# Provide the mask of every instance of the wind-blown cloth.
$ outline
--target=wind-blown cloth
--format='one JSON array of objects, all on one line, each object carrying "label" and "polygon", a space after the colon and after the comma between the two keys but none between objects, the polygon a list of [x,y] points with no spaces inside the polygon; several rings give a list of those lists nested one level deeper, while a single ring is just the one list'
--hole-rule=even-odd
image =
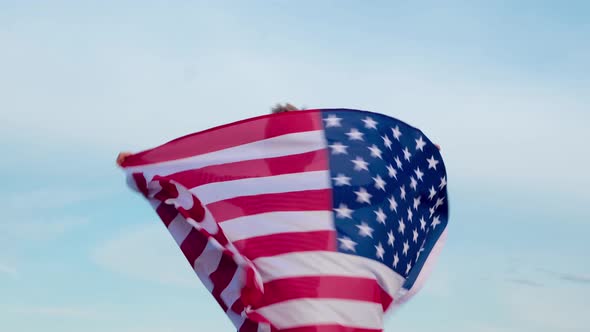
[{"label": "wind-blown cloth", "polygon": [[240,332],[280,331],[299,332],[367,332],[382,331],[384,314],[413,296],[419,289],[428,275],[445,239],[448,219],[447,180],[444,163],[436,146],[419,130],[401,121],[381,114],[349,109],[318,109],[272,114],[248,119],[182,137],[157,147],[128,157],[123,164],[130,186],[149,201],[200,279]]}]

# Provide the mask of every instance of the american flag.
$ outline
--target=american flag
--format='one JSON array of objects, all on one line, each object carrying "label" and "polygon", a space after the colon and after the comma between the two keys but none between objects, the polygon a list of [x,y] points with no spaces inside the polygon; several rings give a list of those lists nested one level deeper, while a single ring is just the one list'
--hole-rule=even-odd
[{"label": "american flag", "polygon": [[399,120],[377,113],[345,109],[317,109],[260,116],[182,137],[155,148],[128,157],[123,165],[130,186],[148,199],[202,282],[240,332],[288,331],[293,332],[365,332],[382,331],[384,314],[413,296],[419,289],[428,275],[446,237],[448,209],[445,167],[437,147],[419,130]]}]

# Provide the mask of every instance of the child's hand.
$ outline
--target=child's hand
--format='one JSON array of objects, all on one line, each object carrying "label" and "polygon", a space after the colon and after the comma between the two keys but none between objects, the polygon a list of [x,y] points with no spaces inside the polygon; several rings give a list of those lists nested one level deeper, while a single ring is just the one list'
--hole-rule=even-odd
[{"label": "child's hand", "polygon": [[117,157],[117,161],[116,159],[117,165],[122,166],[124,160],[129,156],[133,154],[129,152],[121,152]]}]

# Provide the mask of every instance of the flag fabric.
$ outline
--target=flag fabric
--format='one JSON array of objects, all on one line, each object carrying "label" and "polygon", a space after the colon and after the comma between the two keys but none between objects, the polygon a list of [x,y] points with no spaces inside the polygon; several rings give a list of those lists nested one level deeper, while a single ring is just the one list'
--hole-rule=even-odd
[{"label": "flag fabric", "polygon": [[377,113],[345,109],[318,109],[266,115],[237,122],[186,136],[128,157],[123,165],[130,186],[148,199],[202,282],[240,332],[284,331],[293,332],[382,332],[384,315],[413,296],[420,288],[429,274],[445,240],[448,217],[447,177],[443,160],[436,146],[418,129],[396,119]]}]

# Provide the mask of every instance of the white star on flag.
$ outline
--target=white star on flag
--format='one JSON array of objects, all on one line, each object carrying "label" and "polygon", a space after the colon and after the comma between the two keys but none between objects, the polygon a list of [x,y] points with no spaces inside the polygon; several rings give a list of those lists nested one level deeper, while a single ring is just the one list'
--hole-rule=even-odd
[{"label": "white star on flag", "polygon": [[371,151],[371,155],[372,157],[382,159],[382,151],[374,144],[370,147],[367,148]]},{"label": "white star on flag", "polygon": [[361,225],[359,225],[355,226],[359,229],[359,235],[363,237],[368,237],[372,238],[373,236],[372,234],[374,230],[365,222],[362,222]]},{"label": "white star on flag", "polygon": [[422,136],[420,136],[419,139],[415,140],[416,142],[416,150],[424,151],[423,150],[423,149],[426,144],[425,140],[424,142]]},{"label": "white star on flag", "polygon": [[334,185],[337,186],[350,186],[351,184],[351,178],[341,173],[340,173],[336,176],[338,177],[331,178],[333,179],[335,183]]},{"label": "white star on flag", "polygon": [[386,191],[385,186],[386,186],[386,182],[382,178],[380,175],[375,176],[377,177],[373,177],[373,179],[375,182],[375,188],[380,189],[378,190]]},{"label": "white star on flag", "polygon": [[414,171],[418,179],[418,180],[423,181],[423,178],[424,174],[420,169],[418,166]]},{"label": "white star on flag", "polygon": [[386,167],[388,171],[388,176],[391,178],[395,178],[397,181],[397,172],[394,167],[390,164]]},{"label": "white star on flag", "polygon": [[398,230],[401,234],[404,234],[405,228],[405,224],[403,218],[399,220],[398,225],[399,223]]},{"label": "white star on flag", "polygon": [[393,233],[394,232],[390,230],[387,234],[388,238],[388,246],[389,244],[392,248],[394,246],[395,238]]},{"label": "white star on flag", "polygon": [[413,206],[416,211],[417,211],[419,206],[421,202],[421,200],[420,196],[418,196],[414,198]]},{"label": "white star on flag", "polygon": [[340,127],[341,125],[342,118],[340,118],[333,114],[329,114],[324,120],[326,124],[326,128],[336,127]]},{"label": "white star on flag", "polygon": [[385,146],[390,150],[391,150],[392,142],[386,134],[383,136],[382,137],[383,141]]},{"label": "white star on flag", "polygon": [[446,181],[446,177],[442,177],[441,180],[441,184],[440,182],[439,189],[441,190],[445,187],[447,183]]},{"label": "white star on flag", "polygon": [[366,117],[366,118],[362,120],[365,124],[365,128],[370,129],[377,129],[377,126],[378,122],[377,122],[370,117]]},{"label": "white star on flag", "polygon": [[399,141],[400,141],[400,138],[402,134],[399,128],[399,126],[394,127],[396,128],[392,128],[392,131],[395,139]]},{"label": "white star on flag", "polygon": [[429,163],[428,169],[432,169],[436,170],[437,164],[440,162],[433,157],[435,156],[431,156],[431,158],[427,159],[428,165]]},{"label": "white star on flag", "polygon": [[356,129],[357,128],[352,128],[346,135],[348,136],[350,140],[358,140],[362,141],[364,140],[363,138],[364,134]]},{"label": "white star on flag", "polygon": [[376,218],[378,222],[384,225],[386,224],[387,215],[384,212],[382,208],[377,209],[379,210],[374,211],[376,215]]},{"label": "white star on flag", "polygon": [[398,205],[397,201],[396,201],[394,196],[390,196],[392,197],[388,198],[390,210],[393,211],[397,212],[397,209]]},{"label": "white star on flag", "polygon": [[384,255],[385,251],[381,243],[379,241],[378,245],[375,246],[376,250],[376,255],[379,259],[383,260],[384,259]]},{"label": "white star on flag", "polygon": [[352,161],[355,165],[354,170],[359,171],[363,170],[368,171],[368,162],[367,162],[361,157],[357,157]]},{"label": "white star on flag", "polygon": [[429,200],[432,200],[436,194],[437,193],[433,185],[429,190]]},{"label": "white star on flag", "polygon": [[337,217],[342,218],[347,218],[352,219],[352,216],[353,210],[349,209],[344,203],[341,203],[338,208],[336,208],[334,209],[337,214]]},{"label": "white star on flag", "polygon": [[403,244],[403,254],[406,255],[408,254],[409,246],[408,241],[405,241]]},{"label": "white star on flag", "polygon": [[338,240],[341,244],[341,248],[354,252],[356,251],[355,246],[358,244],[352,240],[348,237],[340,237],[342,238],[338,238]]},{"label": "white star on flag", "polygon": [[332,154],[336,155],[341,154],[347,154],[347,150],[348,146],[344,145],[343,144],[339,142],[335,142],[334,144],[328,146],[332,149]]},{"label": "white star on flag", "polygon": [[402,163],[398,156],[397,155],[394,159],[395,162],[398,169],[403,170]]},{"label": "white star on flag", "polygon": [[438,198],[435,204],[434,208],[436,209],[441,206],[444,202],[444,197],[440,198]]},{"label": "white star on flag", "polygon": [[371,203],[370,200],[372,196],[371,194],[367,192],[365,188],[361,187],[359,190],[354,192],[357,196],[357,202],[361,203],[365,203],[369,204]]},{"label": "white star on flag", "polygon": [[407,147],[403,150],[404,155],[404,159],[409,162],[412,155]]},{"label": "white star on flag", "polygon": [[415,192],[417,189],[417,187],[418,183],[416,179],[412,176],[410,179],[410,188],[414,190]]},{"label": "white star on flag", "polygon": [[441,222],[440,221],[439,216],[435,216],[433,219],[432,223],[431,225],[434,230],[436,227],[436,226],[440,225]]}]

